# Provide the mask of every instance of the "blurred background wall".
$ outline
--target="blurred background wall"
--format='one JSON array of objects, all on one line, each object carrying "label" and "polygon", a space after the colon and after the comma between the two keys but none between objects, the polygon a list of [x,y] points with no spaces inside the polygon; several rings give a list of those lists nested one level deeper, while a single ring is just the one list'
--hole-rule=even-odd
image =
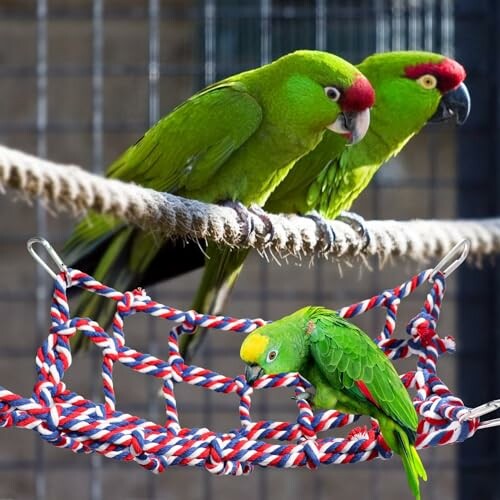
[{"label": "blurred background wall", "polygon": [[[353,208],[367,218],[444,218],[493,216],[499,209],[498,143],[499,8],[494,0],[434,0],[259,0],[0,0],[0,143],[58,161],[76,163],[98,173],[155,121],[208,82],[264,63],[297,48],[315,48],[332,51],[356,63],[375,50],[424,49],[450,54],[466,65],[474,109],[468,123],[459,130],[452,125],[429,126],[394,160],[384,167]],[[156,477],[134,465],[56,450],[28,432],[10,429],[0,431],[0,498],[166,498],[253,498],[278,500],[298,497],[333,498],[405,498],[409,495],[400,460],[324,468],[317,471],[258,469],[249,477],[214,477],[202,470],[173,468]],[[25,251],[25,241],[35,233],[45,236],[60,249],[74,221],[62,216],[54,217],[37,204],[30,207],[9,195],[0,197],[0,314],[0,385],[29,396],[34,382],[34,353],[47,331],[50,282]],[[322,261],[276,265],[254,254],[225,310],[232,315],[274,319],[312,302],[334,308],[349,304],[400,283],[424,266],[406,262],[390,263],[379,272],[377,262],[372,262],[373,271]],[[499,325],[498,271],[487,261],[482,270],[470,269],[450,279],[439,332],[457,336],[459,352],[440,361],[439,374],[471,407],[500,395],[500,346],[495,334]],[[500,465],[499,431],[490,430],[459,446],[431,449],[421,452],[430,478],[423,488],[424,499],[500,498],[495,477]],[[188,386],[176,388],[181,424],[223,431],[238,425],[236,400]],[[157,382],[117,367],[115,378],[119,409],[162,422],[162,402],[157,397]],[[213,333],[196,362],[232,376],[243,371],[238,352],[241,339],[233,335]],[[127,321],[128,344],[159,356],[166,354],[167,323],[135,317]],[[99,353],[94,349],[76,358],[66,380],[73,389],[99,401]],[[252,418],[294,419],[295,407],[284,390],[256,395]],[[188,307],[200,274],[196,272],[148,291],[160,303]],[[422,305],[425,293],[420,291],[402,304],[399,333]],[[380,329],[382,316],[374,311],[356,321],[374,337]],[[397,369],[406,370],[412,365],[400,363]]]}]

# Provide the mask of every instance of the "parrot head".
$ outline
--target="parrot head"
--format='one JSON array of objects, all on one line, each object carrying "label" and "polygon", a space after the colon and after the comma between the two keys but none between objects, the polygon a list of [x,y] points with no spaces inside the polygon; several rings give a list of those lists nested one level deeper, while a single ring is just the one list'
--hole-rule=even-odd
[{"label": "parrot head", "polygon": [[[463,81],[466,75],[464,68],[457,61],[439,54],[420,51],[402,51],[373,54],[357,66],[376,88],[376,101],[375,108],[380,107],[381,112],[376,114],[381,123],[387,120],[387,126],[399,129],[402,136],[407,132],[415,133],[428,122],[443,121],[453,119],[459,124],[465,123],[470,111],[470,95]],[[397,123],[388,123],[395,115],[397,116]]]},{"label": "parrot head", "polygon": [[374,104],[375,94],[370,82],[362,73],[349,63],[341,58],[329,53],[310,50],[300,50],[282,57],[268,66],[274,75],[278,74],[282,84],[275,87],[270,95],[273,107],[277,107],[281,121],[298,127],[321,130],[328,129],[345,137],[349,143],[353,144],[361,140],[368,130],[370,121],[370,108]]},{"label": "parrot head", "polygon": [[314,328],[314,323],[308,318],[308,313],[311,308],[307,307],[300,310],[275,322],[262,326],[247,336],[241,346],[240,357],[246,363],[245,376],[249,384],[253,384],[256,379],[265,374],[274,374],[288,372],[298,372],[306,361],[309,350],[308,336]]}]

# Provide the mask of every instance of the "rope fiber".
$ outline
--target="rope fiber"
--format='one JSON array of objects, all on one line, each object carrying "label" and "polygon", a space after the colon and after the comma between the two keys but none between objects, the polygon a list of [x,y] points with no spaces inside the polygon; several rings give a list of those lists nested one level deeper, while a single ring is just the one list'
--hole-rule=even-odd
[{"label": "rope fiber", "polygon": [[89,210],[112,215],[145,229],[161,232],[162,236],[213,241],[233,247],[252,247],[262,252],[270,252],[283,258],[290,256],[298,258],[321,255],[327,258],[353,259],[362,256],[377,255],[382,263],[391,258],[407,258],[420,263],[444,256],[455,244],[464,239],[471,240],[470,256],[478,258],[500,252],[500,218],[476,220],[452,220],[366,221],[366,228],[370,236],[369,244],[349,225],[339,221],[329,221],[336,237],[335,242],[331,243],[324,226],[307,217],[269,214],[265,221],[255,212],[199,202],[112,179],[107,179],[87,172],[77,166],[58,164],[0,145],[0,190],[12,189],[18,192],[21,198],[27,200],[40,199],[53,212],[68,212],[74,215],[80,215]]}]

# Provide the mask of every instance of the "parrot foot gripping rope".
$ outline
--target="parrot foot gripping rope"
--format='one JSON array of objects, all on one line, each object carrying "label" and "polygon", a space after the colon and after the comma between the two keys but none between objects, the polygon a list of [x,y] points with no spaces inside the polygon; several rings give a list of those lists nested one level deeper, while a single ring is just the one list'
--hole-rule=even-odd
[{"label": "parrot foot gripping rope", "polygon": [[[242,375],[231,378],[201,367],[185,364],[178,350],[178,336],[192,333],[199,326],[247,334],[267,322],[260,319],[240,319],[200,314],[194,311],[183,311],[152,301],[142,289],[122,293],[102,284],[83,272],[67,268],[46,240],[35,238],[28,243],[29,251],[55,279],[51,310],[51,327],[48,337],[36,354],[37,379],[32,396],[25,398],[0,386],[0,427],[17,427],[34,430],[45,440],[54,445],[78,453],[97,453],[116,460],[133,461],[147,469],[157,473],[172,465],[202,466],[214,474],[247,474],[256,465],[271,467],[316,467],[322,464],[353,463],[392,455],[373,420],[371,428],[354,428],[346,438],[318,437],[316,433],[353,423],[358,417],[331,411],[314,414],[302,394],[307,390],[307,382],[295,373],[261,377],[251,388]],[[436,268],[423,271],[402,285],[340,310],[341,316],[352,317],[376,307],[386,307],[385,325],[376,342],[392,360],[417,355],[417,369],[402,375],[403,384],[416,390],[414,405],[420,417],[416,447],[421,448],[459,442],[471,437],[480,428],[500,425],[500,418],[482,423],[479,417],[500,407],[500,399],[470,410],[437,376],[436,367],[439,356],[455,349],[452,337],[440,338],[436,331],[445,285],[445,276],[463,261],[469,246],[462,242]],[[229,432],[217,433],[205,428],[196,429],[183,428],[180,424],[175,398],[174,385],[183,382],[226,394],[237,394],[241,427]],[[117,410],[112,374],[115,362],[161,380],[167,420],[161,425]],[[103,404],[90,401],[68,389],[62,379],[72,363],[69,339],[79,329],[102,351]],[[166,360],[133,349],[125,345],[124,318],[136,313],[144,313],[179,323],[169,332],[168,343],[169,352]],[[254,390],[275,387],[294,387],[298,414],[295,422],[264,421],[254,422],[250,419],[251,396]],[[73,285],[118,302],[110,336],[92,319],[71,317],[66,292]],[[393,338],[399,303],[425,282],[432,285],[422,309],[407,327],[408,337],[404,339]],[[41,243],[59,269],[57,276],[33,249],[34,243]],[[278,440],[285,444],[270,443],[268,439]],[[456,257],[457,249],[462,249],[461,257]]]}]

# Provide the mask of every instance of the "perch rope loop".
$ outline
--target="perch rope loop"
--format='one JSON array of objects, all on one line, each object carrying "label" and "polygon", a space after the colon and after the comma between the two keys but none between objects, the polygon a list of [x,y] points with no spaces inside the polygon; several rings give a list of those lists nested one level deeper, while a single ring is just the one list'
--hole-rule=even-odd
[{"label": "perch rope loop", "polygon": [[151,230],[163,237],[213,241],[231,247],[252,247],[263,253],[269,252],[282,258],[292,257],[299,258],[318,256],[350,260],[361,260],[366,256],[377,256],[382,265],[392,258],[406,258],[421,263],[444,256],[457,243],[465,238],[471,241],[470,256],[477,258],[500,253],[500,218],[459,220],[366,221],[365,226],[370,236],[369,243],[349,225],[337,220],[320,223],[312,218],[293,215],[263,214],[262,210],[240,209],[205,203],[167,193],[162,193],[133,184],[92,174],[77,166],[60,164],[0,145],[0,191],[14,190],[26,201],[40,199],[52,212],[68,212],[76,216],[90,210],[111,215],[147,230]]},{"label": "perch rope loop", "polygon": [[[0,386],[0,427],[16,427],[34,430],[45,440],[54,445],[78,453],[98,453],[117,460],[132,461],[156,474],[173,465],[202,467],[214,474],[248,474],[255,465],[271,467],[307,467],[313,469],[322,464],[342,464],[391,457],[392,453],[383,439],[375,419],[369,427],[355,428],[344,438],[318,437],[318,433],[353,423],[359,417],[331,410],[314,414],[308,402],[301,396],[307,388],[307,381],[294,372],[262,377],[250,387],[242,375],[231,378],[203,367],[185,364],[178,347],[178,335],[192,334],[199,325],[227,332],[248,333],[266,323],[263,319],[242,319],[201,314],[195,311],[184,311],[155,302],[141,289],[122,293],[103,284],[81,271],[67,268],[49,244],[38,238],[30,240],[27,247],[38,262],[42,260],[33,247],[40,243],[59,272],[56,276],[51,308],[51,327],[47,338],[36,354],[37,379],[31,397],[25,398]],[[436,366],[440,356],[456,348],[452,337],[440,338],[436,331],[447,277],[464,258],[466,243],[461,243],[437,268],[424,270],[403,284],[340,310],[342,317],[352,317],[377,307],[386,308],[386,318],[382,332],[375,341],[391,360],[417,355],[417,368],[400,376],[406,387],[417,389],[413,402],[420,419],[417,431],[416,447],[422,448],[460,442],[473,436],[478,429],[500,425],[500,419],[480,422],[480,417],[500,407],[499,399],[471,410],[437,377]],[[235,394],[239,399],[240,427],[229,432],[214,432],[207,429],[190,429],[181,427],[174,386],[179,383],[186,383],[224,394]],[[113,374],[114,363],[120,363],[133,370],[159,379],[162,384],[166,419],[163,426],[120,411],[116,407]],[[93,402],[69,390],[62,380],[72,363],[69,338],[79,330],[103,351],[102,382],[104,403]],[[137,312],[179,323],[169,332],[167,361],[131,348],[125,343],[124,320]],[[298,413],[295,422],[251,421],[251,400],[254,390],[293,386]],[[91,318],[71,317],[66,290],[74,285],[117,302],[111,336]],[[431,285],[422,309],[408,324],[406,339],[394,338],[399,303],[424,284]],[[53,273],[51,266],[44,262],[46,271]]]}]

